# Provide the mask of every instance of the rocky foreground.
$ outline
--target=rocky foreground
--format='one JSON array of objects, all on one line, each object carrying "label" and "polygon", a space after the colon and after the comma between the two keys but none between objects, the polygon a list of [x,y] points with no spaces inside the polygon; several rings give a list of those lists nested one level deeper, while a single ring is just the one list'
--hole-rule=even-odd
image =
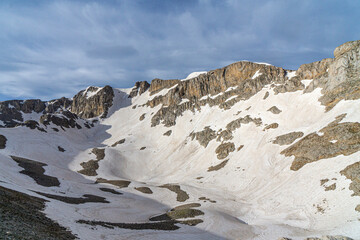
[{"label": "rocky foreground", "polygon": [[71,99],[63,98],[50,101],[32,100],[15,100],[0,102],[0,182],[1,212],[0,234],[8,239],[144,239],[148,238],[167,239],[360,239],[360,114],[360,41],[347,42],[335,49],[333,58],[302,65],[295,71],[264,64],[243,61],[201,74],[192,74],[190,78],[168,80],[154,79],[151,83],[138,81],[132,89],[116,89],[109,86],[88,88],[79,92]]}]

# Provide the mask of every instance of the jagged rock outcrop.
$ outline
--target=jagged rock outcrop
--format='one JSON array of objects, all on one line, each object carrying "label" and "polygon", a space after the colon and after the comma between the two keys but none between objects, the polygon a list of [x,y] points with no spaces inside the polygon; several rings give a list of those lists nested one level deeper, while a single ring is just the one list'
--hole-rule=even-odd
[{"label": "jagged rock outcrop", "polygon": [[44,111],[46,107],[45,102],[42,101],[38,99],[34,99],[36,100],[24,100],[26,101],[18,100],[12,100],[8,101],[0,102],[0,120],[6,125],[3,127],[15,127],[19,122],[23,122],[23,118],[22,113],[31,113],[33,112],[40,113]]},{"label": "jagged rock outcrop", "polygon": [[45,113],[56,113],[59,109],[66,110],[70,108],[72,104],[73,101],[70,99],[63,97],[62,98],[49,101],[45,109]]},{"label": "jagged rock outcrop", "polygon": [[360,40],[348,42],[338,47],[334,51],[335,59],[325,59],[317,63],[317,66],[314,62],[309,68],[317,69],[318,74],[309,76],[314,79],[308,87],[305,92],[309,92],[313,90],[317,87],[321,87],[323,95],[319,100],[325,106],[327,111],[331,110],[340,100],[352,100],[360,98],[359,76],[360,72]]},{"label": "jagged rock outcrop", "polygon": [[348,156],[360,150],[360,123],[356,122],[349,122],[339,123],[347,114],[339,115],[335,120],[319,131],[323,134],[321,135],[315,132],[308,135],[303,138],[291,146],[282,151],[281,154],[288,156],[296,156],[291,166],[291,170],[297,171],[306,164],[323,159],[335,157],[341,154]]},{"label": "jagged rock outcrop", "polygon": [[90,87],[85,90],[81,91],[73,97],[73,101],[71,107],[71,111],[77,115],[82,118],[91,118],[99,116],[103,118],[106,117],[109,109],[113,105],[114,92],[112,88],[108,85],[102,88],[96,87]]},{"label": "jagged rock outcrop", "polygon": [[[348,166],[343,170],[340,173],[345,176],[352,181],[350,184],[349,189],[353,191],[353,196],[360,196],[360,162],[357,162]],[[359,212],[360,212],[360,204],[356,206],[355,210]]]},{"label": "jagged rock outcrop", "polygon": [[[267,84],[275,83],[279,85],[294,86],[294,87],[288,87],[287,91],[296,91],[300,86],[304,87],[300,80],[297,80],[296,84],[292,83],[294,79],[288,79],[286,70],[273,66],[242,61],[235,63],[223,68],[214,70],[191,79],[184,81],[179,81],[171,80],[167,87],[173,87],[164,95],[160,95],[156,96],[147,103],[148,106],[153,107],[163,103],[163,107],[153,116],[152,123],[152,127],[162,123],[166,126],[171,126],[176,124],[176,118],[181,115],[186,110],[194,111],[199,109],[207,104],[211,106],[218,105],[224,109],[228,109],[238,101],[248,99],[259,91]],[[154,87],[154,94],[167,86],[163,80],[155,80]],[[180,104],[183,99],[187,99],[187,102]],[[150,92],[152,90],[153,81],[150,87]]]},{"label": "jagged rock outcrop", "polygon": [[83,128],[77,123],[78,116],[69,111],[63,111],[62,114],[45,114],[40,117],[40,123],[46,126],[52,123],[62,128],[75,128],[79,129]]},{"label": "jagged rock outcrop", "polygon": [[151,95],[157,93],[166,88],[169,88],[180,82],[181,81],[176,79],[168,80],[164,80],[156,78],[151,81],[150,90],[149,88],[150,94]]},{"label": "jagged rock outcrop", "polygon": [[130,93],[129,96],[129,98],[136,97],[134,96],[140,95],[145,92],[149,89],[150,85],[147,81],[142,81],[140,82],[136,82],[134,87]]},{"label": "jagged rock outcrop", "polygon": [[230,153],[231,152],[235,151],[235,147],[234,143],[230,142],[225,142],[227,143],[223,143],[216,148],[215,153],[217,154],[217,158],[219,159],[223,159],[227,157]]},{"label": "jagged rock outcrop", "polygon": [[190,134],[191,140],[192,140],[196,139],[199,143],[201,145],[206,148],[210,141],[216,138],[216,132],[209,127],[205,127],[204,130],[198,132],[194,132]]},{"label": "jagged rock outcrop", "polygon": [[61,109],[68,109],[73,101],[64,97],[59,99],[58,99],[47,102],[42,101],[38,99],[28,100],[22,101],[24,100],[12,100],[8,101],[0,102],[0,119],[5,125],[1,127],[14,127],[20,125],[24,125],[30,127],[28,123],[24,122],[23,114],[29,114],[34,112],[37,113],[55,113]]},{"label": "jagged rock outcrop", "polygon": [[268,111],[272,112],[274,114],[280,114],[282,111],[275,106],[273,106],[266,111]]},{"label": "jagged rock outcrop", "polygon": [[6,145],[7,139],[5,136],[1,135],[0,136],[0,149],[5,149]]}]

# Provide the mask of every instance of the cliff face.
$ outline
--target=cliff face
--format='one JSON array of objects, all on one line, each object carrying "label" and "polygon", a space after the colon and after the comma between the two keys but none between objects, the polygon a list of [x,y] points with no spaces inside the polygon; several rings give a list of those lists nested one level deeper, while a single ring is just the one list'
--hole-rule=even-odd
[{"label": "cliff face", "polygon": [[[334,50],[335,59],[331,58],[308,64],[302,64],[296,72],[269,65],[253,63],[244,61],[235,63],[223,68],[210,71],[197,77],[185,81],[175,80],[167,80],[154,79],[151,83],[149,91],[151,95],[155,95],[152,99],[147,102],[147,106],[154,107],[162,104],[163,106],[153,117],[152,125],[155,126],[161,122],[167,126],[171,126],[176,124],[176,118],[187,110],[193,111],[201,106],[208,104],[211,106],[217,105],[221,108],[228,109],[238,101],[248,99],[269,84],[276,94],[295,91],[305,89],[303,92],[310,92],[319,87],[323,89],[323,96],[318,100],[329,110],[333,107],[340,101],[344,99],[358,99],[360,96],[360,91],[358,83],[360,70],[359,63],[359,49],[360,41],[345,43]],[[305,86],[301,81],[305,79],[313,80],[306,89]],[[164,89],[169,89],[167,93],[162,95],[155,94]],[[184,99],[186,103],[181,103]],[[229,102],[228,98],[232,98]]]},{"label": "cliff face", "polygon": [[73,101],[71,107],[71,111],[79,116],[83,118],[91,118],[99,116],[102,117],[106,117],[107,115],[108,109],[112,106],[113,102],[114,92],[111,86],[106,86],[102,88],[94,87],[90,87],[85,90],[81,91],[73,97]]}]

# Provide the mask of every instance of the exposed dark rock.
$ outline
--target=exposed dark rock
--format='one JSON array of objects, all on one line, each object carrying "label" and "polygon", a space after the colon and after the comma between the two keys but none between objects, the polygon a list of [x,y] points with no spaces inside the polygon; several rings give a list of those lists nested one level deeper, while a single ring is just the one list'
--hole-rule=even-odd
[{"label": "exposed dark rock", "polygon": [[150,95],[157,93],[166,88],[169,88],[180,82],[181,81],[176,79],[172,80],[164,80],[156,78],[151,81],[149,92],[150,90]]},{"label": "exposed dark rock", "polygon": [[192,140],[196,139],[199,143],[201,145],[206,148],[210,141],[216,138],[216,134],[214,130],[213,130],[209,127],[205,127],[204,130],[203,130],[199,132],[192,132],[190,135],[190,136]]},{"label": "exposed dark rock", "polygon": [[276,138],[272,143],[280,145],[287,145],[291,144],[297,139],[303,136],[305,134],[301,132],[291,132],[286,134],[278,136]]},{"label": "exposed dark rock", "polygon": [[224,161],[217,165],[209,167],[207,171],[209,172],[213,171],[217,171],[224,167],[225,167],[225,166],[229,160],[224,160]]},{"label": "exposed dark rock", "polygon": [[139,118],[140,121],[143,121],[145,119],[145,115],[147,114],[143,113],[145,114],[142,114]]},{"label": "exposed dark rock", "polygon": [[172,220],[188,218],[192,218],[205,214],[201,210],[189,208],[184,208],[182,209],[174,209],[164,214],[150,218],[149,220],[152,221],[157,221]]},{"label": "exposed dark rock", "polygon": [[145,92],[149,89],[150,85],[147,81],[143,81],[139,82],[136,82],[134,87],[131,92],[130,91],[129,98],[131,98],[137,96],[138,94],[140,95]]},{"label": "exposed dark rock", "polygon": [[141,147],[140,150],[145,150],[147,148],[145,147]]},{"label": "exposed dark rock", "polygon": [[268,98],[269,94],[269,92],[267,91],[264,96],[263,99],[264,100]]},{"label": "exposed dark rock", "polygon": [[217,158],[219,159],[223,159],[227,157],[229,154],[229,153],[234,151],[235,150],[235,146],[234,143],[230,142],[225,142],[227,143],[223,143],[216,148],[215,153],[217,154]]},{"label": "exposed dark rock", "polygon": [[[171,83],[170,86],[177,85],[166,94],[162,96],[158,96],[148,102],[147,105],[153,107],[163,103],[163,107],[152,117],[152,126],[156,126],[162,122],[165,126],[171,126],[176,124],[176,118],[181,115],[185,110],[195,111],[195,109],[199,110],[201,106],[208,104],[211,106],[217,105],[224,109],[228,109],[240,100],[246,100],[261,90],[264,86],[273,82],[278,84],[286,82],[286,73],[284,69],[275,67],[247,62],[238,62],[221,69],[214,70],[207,73],[186,81],[176,81]],[[255,79],[251,77],[259,70],[263,74]],[[201,98],[209,95],[213,96],[217,95],[214,99],[210,98]],[[187,99],[190,101],[180,104],[182,99]],[[238,96],[228,101],[229,97]],[[224,91],[231,87],[235,87],[227,91]],[[164,81],[160,80],[161,84]]]},{"label": "exposed dark rock", "polygon": [[55,113],[59,111],[59,109],[65,110],[70,109],[70,108],[72,104],[72,100],[64,97],[61,97],[63,98],[53,100],[48,102],[47,107],[46,105],[45,112],[48,113]]},{"label": "exposed dark rock", "polygon": [[315,69],[317,74],[309,74],[311,78],[306,79],[314,79],[310,84],[305,91],[310,92],[316,88],[321,86],[323,95],[319,100],[322,104],[326,106],[326,111],[331,110],[336,104],[342,100],[354,100],[360,98],[360,87],[358,82],[360,71],[360,40],[356,41],[348,42],[338,47],[334,51],[335,59],[325,59],[319,62],[313,63],[308,66],[308,69]]},{"label": "exposed dark rock", "polygon": [[6,145],[7,139],[5,136],[1,135],[0,136],[0,149],[5,149]]},{"label": "exposed dark rock", "polygon": [[145,194],[152,194],[153,193],[151,189],[148,187],[138,187],[134,188],[138,191],[139,191]]},{"label": "exposed dark rock", "polygon": [[95,203],[109,203],[105,198],[89,194],[84,194],[83,197],[70,197],[59,195],[55,195],[47,193],[39,192],[35,192],[38,194],[44,196],[48,198],[57,200],[65,203],[72,204],[76,204]]},{"label": "exposed dark rock", "polygon": [[[108,111],[113,104],[114,91],[111,86],[106,86],[102,88],[94,87],[90,87],[85,90],[81,91],[74,96],[71,108],[71,111],[76,114],[82,118],[91,118],[99,116],[103,118],[107,117]],[[88,94],[93,94],[92,96],[88,97]]]},{"label": "exposed dark rock", "polygon": [[171,211],[178,210],[193,208],[199,207],[202,205],[199,203],[187,203],[189,204],[185,204],[177,206],[172,209],[171,210]]},{"label": "exposed dark rock", "polygon": [[216,201],[214,200],[209,199],[211,198],[203,197],[199,197],[199,200],[201,200],[205,202],[208,201],[212,203],[216,203]]},{"label": "exposed dark rock", "polygon": [[167,184],[163,185],[158,187],[165,188],[176,193],[177,195],[177,201],[182,202],[187,201],[185,200],[189,199],[189,195],[184,191],[181,189],[179,185]]},{"label": "exposed dark rock", "polygon": [[81,129],[81,127],[77,122],[76,120],[78,119],[77,115],[74,114],[68,111],[64,111],[63,110],[62,115],[56,114],[45,114],[40,117],[40,123],[46,126],[52,123],[63,128],[74,128]]},{"label": "exposed dark rock", "polygon": [[114,147],[118,145],[118,144],[122,144],[125,143],[125,139],[125,138],[118,141],[111,145],[111,147]]},{"label": "exposed dark rock", "polygon": [[286,156],[296,156],[291,166],[291,170],[297,171],[306,164],[323,159],[330,158],[340,155],[348,156],[360,150],[360,123],[356,122],[349,122],[339,123],[346,115],[341,115],[335,120],[319,131],[324,134],[321,136],[314,132],[306,136],[291,146],[281,152]]},{"label": "exposed dark rock", "polygon": [[86,224],[94,226],[101,226],[106,228],[110,228],[112,229],[116,227],[119,228],[137,230],[160,230],[167,231],[176,230],[180,228],[176,225],[177,221],[167,221],[161,222],[141,223],[115,223],[99,221],[78,220],[77,223],[84,224]]},{"label": "exposed dark rock", "polygon": [[[353,191],[354,192],[352,196],[360,196],[360,162],[357,162],[348,166],[343,170],[340,173],[352,181],[350,184],[349,189]],[[355,209],[355,210],[360,212],[360,203]]]},{"label": "exposed dark rock", "polygon": [[63,240],[76,239],[76,237],[69,231],[54,221],[48,218],[43,212],[45,208],[45,200],[12,190],[0,186],[0,235],[2,239],[14,239],[31,240],[35,239],[58,240]]},{"label": "exposed dark rock", "polygon": [[101,178],[97,178],[95,183],[105,183],[110,184],[116,186],[120,188],[124,188],[128,187],[131,182],[126,180],[109,180]]},{"label": "exposed dark rock", "polygon": [[170,136],[172,132],[172,130],[169,130],[162,135],[166,136]]},{"label": "exposed dark rock", "polygon": [[124,194],[113,189],[107,188],[98,188],[102,191],[107,192],[117,195],[121,195]]},{"label": "exposed dark rock", "polygon": [[320,180],[320,184],[322,187],[325,183],[329,181],[329,179],[322,179]]},{"label": "exposed dark rock", "polygon": [[44,174],[45,170],[43,167],[48,165],[43,163],[28,159],[14,156],[9,156],[16,162],[17,162],[20,167],[24,168],[25,169],[19,172],[30,177],[35,180],[36,183],[42,186],[49,187],[51,187],[56,186],[56,187],[60,186],[60,184],[59,180],[55,177],[47,175]]},{"label": "exposed dark rock", "polygon": [[282,112],[282,111],[275,106],[273,106],[266,111],[268,111],[272,112],[274,114],[278,114]]},{"label": "exposed dark rock", "polygon": [[39,125],[39,123],[33,120],[27,120],[29,121],[25,121],[25,126],[31,128],[29,129],[34,129],[38,127]]},{"label": "exposed dark rock", "polygon": [[246,117],[237,118],[239,119],[234,120],[227,124],[226,129],[227,130],[220,130],[217,134],[217,141],[227,141],[232,139],[233,137],[232,133],[237,129],[241,127],[241,124],[248,124],[252,122],[257,126],[259,126],[263,123],[262,122],[261,118],[252,118],[248,115],[244,116]]},{"label": "exposed dark rock", "polygon": [[60,146],[58,146],[58,150],[61,152],[65,152],[65,149]]},{"label": "exposed dark rock", "polygon": [[96,155],[96,160],[92,160],[85,162],[80,163],[80,164],[83,168],[83,169],[78,171],[78,173],[89,176],[96,176],[97,174],[96,170],[99,168],[99,164],[98,163],[99,161],[104,159],[105,155],[105,149],[95,148],[93,148],[92,151],[93,154]]},{"label": "exposed dark rock", "polygon": [[91,160],[89,161],[80,163],[80,164],[83,168],[83,169],[78,171],[78,173],[88,176],[96,176],[97,174],[96,170],[99,168],[99,165],[97,160]]},{"label": "exposed dark rock", "polygon": [[262,130],[265,131],[271,129],[273,129],[278,128],[279,124],[277,123],[272,123],[268,125]]},{"label": "exposed dark rock", "polygon": [[105,149],[101,148],[103,149],[97,148],[93,148],[92,151],[92,153],[96,155],[96,160],[98,161],[104,159],[105,155]]},{"label": "exposed dark rock", "polygon": [[333,183],[332,185],[325,187],[325,191],[335,190],[336,188],[336,183]]}]

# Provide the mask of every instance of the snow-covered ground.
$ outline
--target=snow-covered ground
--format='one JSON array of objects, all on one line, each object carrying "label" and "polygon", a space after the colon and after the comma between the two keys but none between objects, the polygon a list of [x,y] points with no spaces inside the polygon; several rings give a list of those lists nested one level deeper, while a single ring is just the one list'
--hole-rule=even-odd
[{"label": "snow-covered ground", "polygon": [[[306,94],[300,91],[275,95],[272,89],[268,86],[246,101],[240,101],[228,110],[207,105],[194,112],[188,111],[176,119],[176,125],[168,128],[160,124],[151,128],[151,119],[161,106],[153,107],[141,106],[151,98],[148,91],[132,99],[126,98],[131,89],[116,89],[114,103],[109,111],[108,118],[102,119],[94,128],[68,129],[59,132],[51,131],[51,125],[46,133],[24,127],[1,128],[0,133],[8,139],[6,148],[0,151],[0,185],[31,195],[38,196],[35,191],[71,197],[80,197],[87,193],[104,197],[109,203],[68,204],[50,198],[44,213],[83,239],[251,239],[264,240],[288,237],[297,240],[308,236],[339,235],[360,239],[360,213],[353,210],[360,201],[359,197],[351,196],[353,192],[349,190],[350,181],[338,172],[360,159],[360,152],[347,156],[340,156],[311,163],[296,171],[289,170],[293,159],[279,153],[290,145],[281,146],[271,143],[277,136],[296,131],[306,134],[318,131],[334,120],[336,116],[347,113],[342,122],[359,122],[360,100],[341,101],[328,113],[318,100],[321,95],[321,88]],[[117,223],[146,223],[150,217],[162,214],[172,208],[187,203],[200,203],[204,215],[196,217],[204,221],[194,227],[183,225],[176,231],[114,229],[77,223],[76,220],[92,220]],[[243,145],[243,149],[229,153],[227,165],[218,170],[209,172],[208,168],[223,162],[216,157],[215,149],[221,144],[214,139],[205,148],[189,136],[191,132],[202,131],[207,126],[216,131],[224,129],[229,122],[248,115],[253,118],[261,118],[262,125],[257,127],[254,123],[244,124],[233,132],[235,149]],[[60,187],[46,187],[38,185],[32,178],[18,172],[24,169],[9,157],[11,155],[28,158],[47,164],[45,174],[59,178]],[[91,152],[94,147],[105,148],[105,158],[99,162],[98,175],[92,177],[79,174],[80,164],[96,158]],[[177,201],[175,193],[159,186],[164,184],[176,184],[190,196],[185,202]],[[128,187],[119,189],[111,184],[93,184],[97,178],[132,181]],[[327,192],[320,183],[320,179],[331,179],[328,185],[336,181],[336,190]],[[117,195],[102,191],[100,187],[112,188],[125,194]],[[145,194],[138,191],[134,187],[149,187],[153,193]],[[278,122],[279,128],[264,130],[265,125]],[[281,112],[277,115],[267,110],[275,105]],[[125,138],[125,143],[110,147],[116,142]],[[28,115],[25,119],[32,119],[40,116]],[[169,130],[173,130],[170,136],[163,136]],[[292,78],[295,73],[291,72],[287,77]],[[144,121],[138,120],[145,113]],[[167,88],[158,94],[166,94]],[[60,153],[58,146],[66,151]],[[270,95],[264,100],[267,91]],[[203,197],[211,200],[198,200]],[[254,79],[261,73],[256,73]]]}]

